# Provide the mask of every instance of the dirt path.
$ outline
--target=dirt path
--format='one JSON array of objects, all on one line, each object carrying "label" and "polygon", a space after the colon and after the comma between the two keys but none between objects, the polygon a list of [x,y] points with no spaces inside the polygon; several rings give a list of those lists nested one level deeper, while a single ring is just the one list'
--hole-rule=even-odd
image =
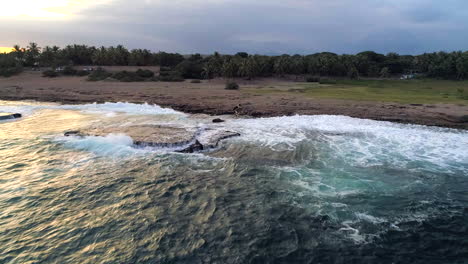
[{"label": "dirt path", "polygon": [[204,113],[213,115],[230,114],[248,115],[255,117],[263,117],[302,114],[321,114],[344,115],[353,117],[437,126],[468,129],[468,106],[454,105],[412,105],[392,103],[309,98],[301,97],[301,93],[258,94],[256,90],[277,85],[288,85],[286,81],[269,79],[241,82],[241,90],[237,91],[224,90],[224,81],[220,80],[204,81],[198,84],[188,82],[178,83],[154,82],[128,83],[103,81],[99,82],[88,82],[82,77],[61,77],[52,79],[42,78],[40,72],[29,72],[9,78],[0,78],[0,99],[7,100],[21,100],[30,99],[40,101],[48,101],[66,103],[110,102],[124,101],[136,103],[152,103],[191,113]]}]

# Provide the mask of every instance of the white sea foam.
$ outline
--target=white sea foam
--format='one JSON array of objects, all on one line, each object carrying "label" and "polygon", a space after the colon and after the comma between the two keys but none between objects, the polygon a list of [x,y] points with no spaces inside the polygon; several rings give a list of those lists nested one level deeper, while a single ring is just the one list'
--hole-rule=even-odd
[{"label": "white sea foam", "polygon": [[48,109],[53,109],[74,110],[89,113],[93,113],[104,114],[108,116],[117,113],[121,113],[133,115],[169,115],[167,114],[184,116],[187,115],[169,108],[163,108],[157,105],[143,104],[136,104],[123,102],[113,103],[104,103],[100,104],[96,103],[91,104],[69,105],[47,104],[31,102],[24,102],[16,104],[12,103],[7,104],[0,101],[0,112],[8,112],[21,113],[25,115],[29,115],[39,110]]},{"label": "white sea foam", "polygon": [[400,124],[395,123],[354,118],[343,116],[319,115],[315,116],[300,116],[236,120],[227,123],[231,130],[241,131],[242,139],[273,147],[285,143],[292,146],[303,140],[311,140],[312,145],[318,138],[337,156],[356,166],[373,166],[387,164],[398,167],[423,167],[427,165],[437,165],[433,169],[440,171],[460,170],[464,166],[465,171],[468,171],[468,132],[466,131],[425,126]]},{"label": "white sea foam", "polygon": [[342,232],[345,234],[356,243],[358,244],[367,242],[366,241],[366,236],[361,234],[359,230],[359,229],[352,227],[353,222],[349,221],[345,221],[341,224],[344,226],[338,230]]},{"label": "white sea foam", "polygon": [[[386,166],[409,169],[429,168],[437,172],[468,172],[468,131],[413,125],[409,125],[339,116],[328,115],[302,116],[297,116],[249,119],[235,119],[219,125],[229,130],[240,132],[242,136],[234,140],[240,140],[282,150],[294,150],[299,142],[306,142],[323,153],[323,150],[333,153],[335,159],[340,159],[353,166]],[[0,102],[0,112],[19,112],[27,115],[41,109],[62,109],[110,115],[121,113],[132,115],[176,115],[184,118],[171,120],[172,124],[177,125],[204,126],[196,121],[190,121],[183,113],[170,109],[148,104],[114,103],[74,105],[43,104],[31,102]]]},{"label": "white sea foam", "polygon": [[110,103],[96,104],[98,103],[79,105],[64,105],[60,106],[61,109],[72,110],[76,110],[88,112],[93,113],[110,113],[123,113],[137,115],[164,115],[169,114],[186,115],[181,112],[179,112],[169,108],[163,108],[157,105],[143,104],[137,104],[129,103],[120,102],[116,103]]},{"label": "white sea foam", "polygon": [[388,221],[382,218],[373,216],[366,213],[355,213],[356,217],[361,220],[364,221],[366,221],[374,224],[378,224],[387,222]]},{"label": "white sea foam", "polygon": [[104,137],[89,136],[83,137],[60,137],[56,139],[61,142],[65,145],[65,146],[80,150],[89,151],[95,154],[105,156],[119,156],[123,155],[132,154],[136,151],[132,146],[133,142],[132,138],[126,135],[122,134],[110,134]]}]

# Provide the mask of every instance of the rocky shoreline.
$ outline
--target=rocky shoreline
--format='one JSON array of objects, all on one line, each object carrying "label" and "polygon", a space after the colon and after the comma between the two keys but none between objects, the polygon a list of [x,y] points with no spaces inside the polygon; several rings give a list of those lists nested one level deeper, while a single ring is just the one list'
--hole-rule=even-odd
[{"label": "rocky shoreline", "polygon": [[[53,96],[49,97],[35,96],[0,96],[0,100],[20,101],[27,100],[65,104],[77,104],[94,103],[117,102],[127,102],[139,104],[148,103],[170,108],[182,112],[190,114],[204,114],[213,116],[226,115],[234,115],[258,118],[267,117],[302,115],[343,115],[358,118],[393,122],[405,124],[411,124],[441,127],[459,129],[468,129],[468,112],[457,115],[448,114],[443,112],[436,112],[433,105],[406,105],[387,103],[351,102],[347,101],[343,101],[343,105],[338,106],[335,99],[331,105],[324,104],[323,100],[318,100],[315,105],[308,107],[283,107],[280,105],[268,109],[254,106],[250,103],[245,104],[223,105],[210,106],[208,102],[206,106],[191,102],[186,102],[182,103],[153,100],[142,101],[138,100],[91,100],[74,98],[60,99]],[[394,111],[398,109],[402,111]]]},{"label": "rocky shoreline", "polygon": [[[262,88],[270,85],[269,80],[262,80],[255,82],[241,84],[242,88],[238,91],[224,90],[224,82],[216,81],[195,84],[186,82],[182,83],[156,83],[87,82],[81,78],[75,77],[63,77],[55,79],[42,78],[36,74],[23,75],[0,80],[0,100],[31,100],[69,104],[116,102],[145,103],[158,105],[186,113],[216,115],[233,115],[255,117],[267,117],[301,115],[343,115],[358,118],[422,125],[464,129],[468,129],[468,105],[444,104],[406,104],[386,102],[345,100],[305,97],[298,93],[289,93],[261,94]],[[282,82],[278,80],[271,80],[272,86]],[[290,83],[281,83],[287,87]]]}]

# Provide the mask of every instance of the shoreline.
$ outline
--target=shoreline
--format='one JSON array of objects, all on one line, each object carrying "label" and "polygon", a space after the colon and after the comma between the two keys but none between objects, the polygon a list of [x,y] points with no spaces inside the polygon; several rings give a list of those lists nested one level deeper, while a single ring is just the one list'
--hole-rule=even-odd
[{"label": "shoreline", "polygon": [[205,81],[198,84],[187,82],[176,83],[154,82],[125,83],[119,82],[90,82],[78,77],[42,78],[39,73],[27,73],[12,77],[0,79],[0,99],[12,101],[30,100],[68,104],[115,102],[141,103],[156,104],[162,107],[169,107],[178,111],[194,114],[251,116],[255,118],[262,117],[267,117],[301,115],[343,115],[358,118],[401,123],[462,129],[468,129],[468,106],[452,104],[408,104],[373,101],[362,101],[305,97],[300,93],[294,93],[288,92],[272,94],[267,93],[261,94],[264,88],[273,85],[283,85],[287,87],[295,84],[290,81],[273,80],[240,81],[241,89],[237,91],[224,90],[224,81],[220,80]]},{"label": "shoreline", "polygon": [[[421,125],[435,127],[468,130],[468,125],[463,122],[459,122],[455,120],[437,118],[431,119],[422,119],[416,116],[407,116],[403,118],[396,116],[386,116],[358,115],[352,115],[338,112],[331,114],[317,110],[317,113],[311,114],[305,113],[283,112],[281,110],[273,112],[261,112],[257,111],[251,112],[242,112],[237,115],[244,117],[261,118],[302,115],[337,115],[348,116],[354,118],[366,119],[378,121],[382,121],[413,125]],[[39,101],[37,97],[20,97],[8,97],[0,96],[0,100],[9,101],[28,101],[56,103],[76,105],[83,104],[112,102],[110,103],[125,102],[139,104],[155,104],[162,107],[174,109],[174,110],[189,114],[204,114],[212,116],[235,115],[235,111],[231,110],[213,109],[212,108],[204,109],[197,106],[184,104],[169,104],[133,101],[116,101],[76,100],[58,100],[54,99],[50,100],[41,98]]]}]

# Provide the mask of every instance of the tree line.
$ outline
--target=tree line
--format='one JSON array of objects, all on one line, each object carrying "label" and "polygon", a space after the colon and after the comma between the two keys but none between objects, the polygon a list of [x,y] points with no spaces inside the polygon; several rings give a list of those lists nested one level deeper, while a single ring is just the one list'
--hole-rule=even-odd
[{"label": "tree line", "polygon": [[145,49],[137,49],[129,50],[122,45],[106,47],[98,47],[83,45],[69,45],[63,48],[55,46],[46,46],[41,48],[35,43],[30,43],[26,48],[15,45],[12,52],[7,54],[0,54],[0,68],[17,67],[32,67],[36,66],[49,67],[72,65],[129,66],[161,66],[179,72],[184,78],[207,79],[219,77],[230,78],[240,77],[247,78],[293,75],[324,76],[356,78],[363,77],[376,77],[385,78],[402,74],[417,73],[425,77],[463,80],[468,78],[468,52],[437,52],[418,55],[400,55],[396,53],[381,54],[371,51],[367,51],[352,55],[345,54],[341,55],[325,52],[307,55],[281,55],[277,56],[253,55],[244,52],[240,52],[234,55],[222,55],[216,52],[211,55],[204,56],[197,54],[186,56],[177,53],[155,52]]}]

